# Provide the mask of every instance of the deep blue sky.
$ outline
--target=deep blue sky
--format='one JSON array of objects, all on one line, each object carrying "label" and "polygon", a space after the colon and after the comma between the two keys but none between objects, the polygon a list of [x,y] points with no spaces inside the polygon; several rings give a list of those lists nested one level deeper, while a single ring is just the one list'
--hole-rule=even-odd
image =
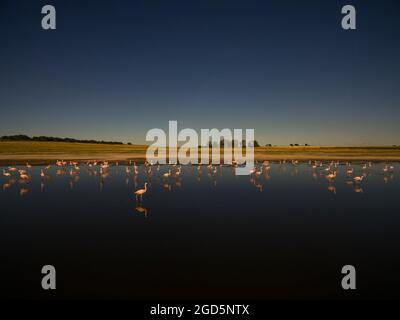
[{"label": "deep blue sky", "polygon": [[[257,140],[264,144],[308,143],[325,145],[340,144],[400,144],[400,1],[391,0],[357,1],[352,0],[264,1],[185,0],[99,1],[14,1],[0,1],[0,135],[23,133],[31,135],[46,135],[128,141],[143,144],[147,130],[157,127],[166,128],[169,120],[178,120],[180,128],[255,128]],[[52,3],[57,9],[57,31],[41,30],[41,6]],[[341,30],[341,6],[352,3],[357,9],[357,31]]]}]

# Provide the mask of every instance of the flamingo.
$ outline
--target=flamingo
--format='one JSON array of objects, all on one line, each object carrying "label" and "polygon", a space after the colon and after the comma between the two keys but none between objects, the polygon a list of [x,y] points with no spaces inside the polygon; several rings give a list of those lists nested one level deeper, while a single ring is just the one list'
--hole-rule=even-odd
[{"label": "flamingo", "polygon": [[46,176],[45,175],[43,169],[41,169],[40,175],[42,178]]},{"label": "flamingo", "polygon": [[331,173],[326,176],[327,179],[330,180],[334,179],[336,176],[336,172],[332,173]]},{"label": "flamingo", "polygon": [[104,169],[108,169],[109,167],[109,166],[107,162],[103,162],[105,163],[101,165],[101,168]]},{"label": "flamingo", "polygon": [[168,178],[171,174],[171,170],[167,171],[169,172],[163,174],[164,177]]},{"label": "flamingo", "polygon": [[140,197],[141,201],[142,199],[143,193],[144,195],[147,191],[147,181],[144,185],[144,189],[140,189],[134,192],[134,193],[136,197],[136,201],[140,195]]},{"label": "flamingo", "polygon": [[3,169],[3,175],[6,177],[11,177],[11,173],[7,172]]},{"label": "flamingo", "polygon": [[27,174],[23,173],[21,175],[20,173],[20,178],[23,180],[28,180],[29,178],[29,176]]},{"label": "flamingo", "polygon": [[32,164],[31,166],[27,161],[26,166],[28,168],[32,168]]},{"label": "flamingo", "polygon": [[357,176],[352,179],[356,182],[361,182],[364,178],[364,176]]},{"label": "flamingo", "polygon": [[15,171],[18,170],[14,167],[9,167],[8,170],[11,171]]}]

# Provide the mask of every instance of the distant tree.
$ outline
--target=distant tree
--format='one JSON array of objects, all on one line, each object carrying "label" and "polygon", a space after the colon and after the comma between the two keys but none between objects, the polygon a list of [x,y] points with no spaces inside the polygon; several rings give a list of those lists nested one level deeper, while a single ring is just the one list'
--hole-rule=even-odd
[{"label": "distant tree", "polygon": [[295,146],[292,144],[290,144],[290,146]]},{"label": "distant tree", "polygon": [[28,141],[32,140],[29,136],[25,135],[12,135],[10,136],[2,136],[0,139],[2,140],[19,141]]},{"label": "distant tree", "polygon": [[264,146],[268,147],[272,147],[272,144],[267,144]]},{"label": "distant tree", "polygon": [[47,142],[45,141],[60,142],[67,142],[88,143],[92,143],[111,144],[124,144],[121,142],[110,141],[82,140],[70,138],[63,138],[47,136],[36,136],[32,137],[32,138],[26,135],[13,135],[11,136],[4,136],[0,137],[0,140],[5,141],[42,141]]}]

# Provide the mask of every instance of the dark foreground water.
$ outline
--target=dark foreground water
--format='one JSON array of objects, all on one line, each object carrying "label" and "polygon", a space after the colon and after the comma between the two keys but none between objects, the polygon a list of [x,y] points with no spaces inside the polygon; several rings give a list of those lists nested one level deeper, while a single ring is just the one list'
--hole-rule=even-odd
[{"label": "dark foreground water", "polygon": [[[20,181],[16,172],[9,178],[1,175],[0,188],[1,293],[2,297],[47,298],[156,298],[335,298],[400,297],[400,194],[399,163],[393,163],[394,170],[383,171],[385,163],[377,163],[363,171],[360,164],[353,164],[354,174],[350,177],[346,175],[346,165],[339,165],[336,179],[330,183],[326,178],[326,165],[313,169],[308,163],[292,164],[271,163],[271,169],[255,176],[235,176],[230,167],[219,167],[214,174],[204,165],[199,173],[197,166],[183,166],[181,177],[164,178],[162,174],[175,167],[162,166],[159,171],[153,166],[151,175],[145,173],[145,167],[140,165],[138,176],[126,172],[125,166],[111,166],[107,173],[100,174],[99,167],[80,166],[80,174],[51,166],[44,179],[40,177],[41,166],[26,170],[31,179],[26,182]],[[41,287],[41,267],[47,264],[54,265],[57,271],[57,290],[44,292]],[[348,264],[355,265],[357,272],[357,289],[351,292],[341,289],[341,267]],[[150,184],[141,204],[137,204],[132,191],[142,187],[146,180]],[[352,177],[362,175],[366,177],[360,184],[354,183]]]}]

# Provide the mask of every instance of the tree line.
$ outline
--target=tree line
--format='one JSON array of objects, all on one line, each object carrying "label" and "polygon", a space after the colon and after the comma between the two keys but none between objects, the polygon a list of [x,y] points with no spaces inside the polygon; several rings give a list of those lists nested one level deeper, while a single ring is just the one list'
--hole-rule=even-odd
[{"label": "tree line", "polygon": [[[18,135],[1,136],[0,141],[29,141],[62,142],[68,142],[83,143],[104,144],[109,144],[120,145],[124,144],[123,142],[98,140],[75,139],[73,138],[63,138],[47,136],[36,136],[30,137],[26,135],[20,135],[22,134]],[[132,143],[128,143],[129,146]]]}]

